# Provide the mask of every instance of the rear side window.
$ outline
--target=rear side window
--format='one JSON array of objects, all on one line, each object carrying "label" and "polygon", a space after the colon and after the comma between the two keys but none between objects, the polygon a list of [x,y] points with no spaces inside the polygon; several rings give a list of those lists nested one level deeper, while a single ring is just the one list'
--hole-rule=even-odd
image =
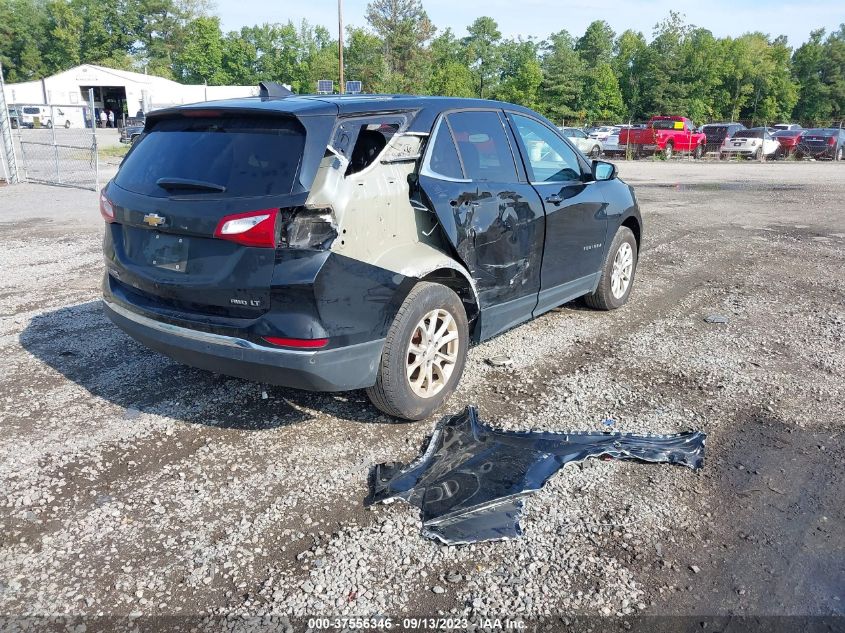
[{"label": "rear side window", "polygon": [[455,179],[463,179],[464,177],[457,151],[448,125],[445,119],[441,119],[436,132],[429,160],[429,168],[436,174]]},{"label": "rear side window", "polygon": [[136,145],[120,167],[114,181],[120,187],[144,195],[165,197],[174,193],[173,187],[166,189],[156,184],[160,179],[197,181],[218,187],[218,197],[241,197],[285,194],[290,193],[301,160],[305,142],[305,130],[297,120],[289,117],[180,117],[158,121]]},{"label": "rear side window", "polygon": [[451,114],[447,117],[456,141],[467,179],[484,181],[517,182],[516,170],[510,145],[498,114],[491,111],[465,111]]}]

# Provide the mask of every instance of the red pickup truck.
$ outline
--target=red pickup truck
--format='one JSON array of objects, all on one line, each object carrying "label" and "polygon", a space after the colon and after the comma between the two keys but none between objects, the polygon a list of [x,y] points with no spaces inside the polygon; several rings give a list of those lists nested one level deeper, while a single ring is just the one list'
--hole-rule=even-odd
[{"label": "red pickup truck", "polygon": [[619,136],[619,147],[630,146],[631,150],[635,156],[650,153],[662,152],[666,158],[670,158],[675,152],[691,152],[695,158],[700,158],[704,152],[706,140],[705,133],[695,132],[693,123],[688,118],[677,116],[653,116],[645,128],[622,129]]}]

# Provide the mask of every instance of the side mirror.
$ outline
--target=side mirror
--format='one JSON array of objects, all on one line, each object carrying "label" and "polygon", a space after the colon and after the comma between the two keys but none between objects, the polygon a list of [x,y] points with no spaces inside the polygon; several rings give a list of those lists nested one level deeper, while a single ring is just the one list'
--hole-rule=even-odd
[{"label": "side mirror", "polygon": [[596,160],[592,160],[592,172],[593,178],[597,181],[606,181],[614,179],[617,177],[618,170],[615,164],[606,161]]}]

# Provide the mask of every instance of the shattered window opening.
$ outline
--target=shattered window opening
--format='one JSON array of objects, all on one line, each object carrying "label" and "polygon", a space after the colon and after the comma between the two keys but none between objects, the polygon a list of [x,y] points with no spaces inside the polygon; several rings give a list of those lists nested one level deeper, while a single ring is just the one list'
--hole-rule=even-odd
[{"label": "shattered window opening", "polygon": [[497,430],[479,421],[476,407],[468,406],[462,413],[442,418],[437,425],[424,453],[410,464],[390,463],[375,465],[370,474],[370,490],[365,506],[400,498],[421,510],[422,535],[449,544],[461,544],[520,537],[522,533],[519,522],[524,496],[539,489],[565,465],[599,457],[683,465],[695,470],[703,465],[706,434],[700,431],[648,436],[612,432],[572,433]]},{"label": "shattered window opening", "polygon": [[356,141],[351,154],[350,161],[345,174],[347,176],[362,171],[374,162],[387,146],[388,142],[398,131],[399,124],[376,124],[362,125],[358,133]]}]

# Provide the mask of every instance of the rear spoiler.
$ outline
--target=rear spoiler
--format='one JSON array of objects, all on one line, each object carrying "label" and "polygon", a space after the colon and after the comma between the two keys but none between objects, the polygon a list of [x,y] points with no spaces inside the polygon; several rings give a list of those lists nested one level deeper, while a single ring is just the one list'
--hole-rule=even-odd
[{"label": "rear spoiler", "polygon": [[259,95],[262,100],[273,98],[283,98],[294,94],[289,88],[284,85],[277,82],[267,81],[261,81],[259,84]]}]

